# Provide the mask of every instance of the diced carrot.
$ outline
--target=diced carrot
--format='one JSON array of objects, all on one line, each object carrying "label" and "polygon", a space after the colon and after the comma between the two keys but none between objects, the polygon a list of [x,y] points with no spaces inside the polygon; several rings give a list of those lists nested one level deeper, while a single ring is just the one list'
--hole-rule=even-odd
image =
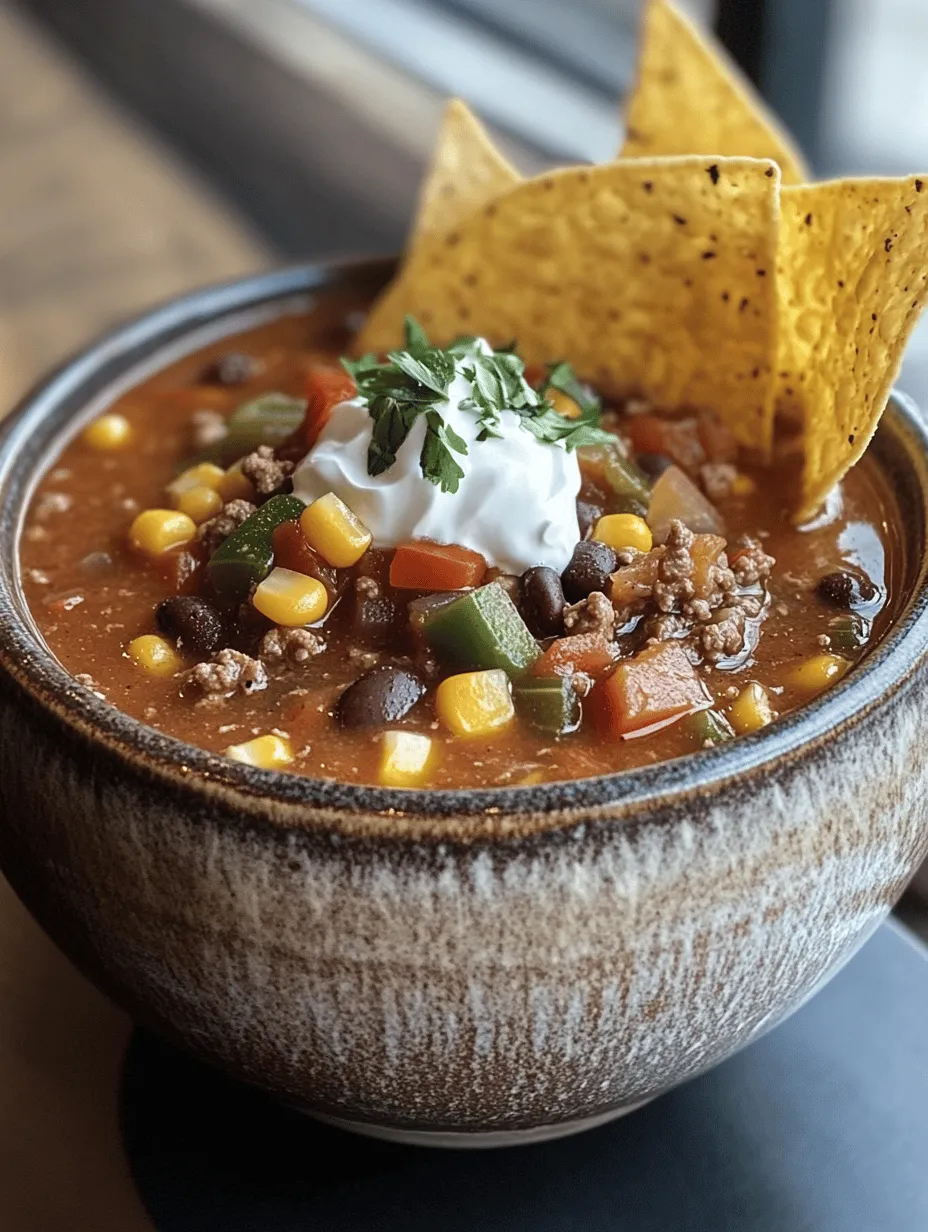
[{"label": "diced carrot", "polygon": [[353,398],[357,392],[355,383],[349,374],[341,368],[329,365],[313,365],[308,371],[306,384],[307,410],[304,422],[304,437],[307,448],[311,448],[326,425],[333,409],[339,403]]},{"label": "diced carrot", "polygon": [[612,651],[612,643],[600,632],[573,635],[555,640],[532,667],[532,674],[540,676],[572,675],[581,672],[592,677],[597,677],[608,671],[615,661]]},{"label": "diced carrot", "polygon": [[697,534],[690,550],[694,565],[692,579],[696,598],[705,598],[711,589],[710,584],[710,569],[717,564],[726,546],[726,541],[720,536],[712,534]]},{"label": "diced carrot", "polygon": [[460,590],[478,586],[487,570],[487,562],[481,554],[458,545],[437,543],[427,540],[412,540],[401,544],[396,548],[390,568],[390,583],[394,588],[435,592]]},{"label": "diced carrot", "polygon": [[322,559],[308,543],[298,521],[288,521],[280,524],[274,531],[272,537],[272,544],[275,565],[293,571],[314,577],[325,585],[331,596],[337,591],[337,578],[335,569]]},{"label": "diced carrot", "polygon": [[615,739],[647,735],[691,714],[710,706],[712,700],[680,645],[671,641],[648,646],[632,658],[620,662],[613,673],[594,687],[584,702],[584,711],[607,737]]},{"label": "diced carrot", "polygon": [[699,421],[693,418],[673,420],[645,414],[628,416],[622,423],[622,431],[630,439],[636,453],[650,453],[663,454],[685,469],[693,470],[705,461],[705,451],[700,438]]},{"label": "diced carrot", "polygon": [[632,607],[640,601],[648,598],[657,579],[659,565],[666,549],[660,546],[645,554],[641,554],[634,560],[611,575],[610,597],[616,608]]}]

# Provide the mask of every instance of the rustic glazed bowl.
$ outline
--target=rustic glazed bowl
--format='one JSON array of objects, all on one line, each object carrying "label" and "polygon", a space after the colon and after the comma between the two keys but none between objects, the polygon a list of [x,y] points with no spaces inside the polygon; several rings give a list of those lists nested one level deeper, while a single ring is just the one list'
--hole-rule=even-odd
[{"label": "rustic glazed bowl", "polygon": [[123,328],[63,369],[19,407],[0,438],[0,858],[12,884],[61,948],[134,1015],[199,1056],[293,1104],[362,1131],[426,1142],[482,1145],[560,1135],[613,1117],[710,1067],[789,1014],[844,962],[882,919],[928,851],[928,623],[925,562],[928,438],[914,405],[895,397],[874,446],[893,480],[909,537],[905,609],[891,632],[857,669],[823,697],[764,731],[670,763],[584,781],[498,790],[412,792],[337,785],[248,768],[192,748],[129,719],[77,684],[48,653],[32,622],[17,579],[17,543],[30,490],[63,441],[121,389],[200,344],[345,288],[364,301],[390,274],[390,262],[299,267],[195,294]]}]

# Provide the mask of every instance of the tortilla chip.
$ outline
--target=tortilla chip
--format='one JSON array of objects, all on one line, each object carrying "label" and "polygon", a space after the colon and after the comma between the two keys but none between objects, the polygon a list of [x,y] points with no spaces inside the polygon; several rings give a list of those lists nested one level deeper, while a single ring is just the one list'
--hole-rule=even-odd
[{"label": "tortilla chip", "polygon": [[356,345],[380,353],[401,343],[404,314],[415,316],[437,344],[445,344],[460,333],[480,333],[501,346],[515,338],[528,364],[565,359],[609,397],[644,396],[661,406],[715,409],[743,444],[768,453],[772,436],[777,317],[775,268],[780,174],[770,161],[692,157],[621,162],[605,166],[554,171],[518,185],[442,237],[427,237],[413,249],[396,279],[374,305]]},{"label": "tortilla chip", "polygon": [[716,41],[704,36],[669,0],[650,0],[645,10],[635,85],[626,107],[626,135],[621,158],[700,154],[769,158],[779,163],[784,184],[799,183],[810,178],[799,151],[758,95],[753,86]]},{"label": "tortilla chip", "polygon": [[421,189],[416,217],[406,246],[411,250],[426,237],[443,234],[497,196],[521,182],[522,178],[495,147],[482,124],[461,100],[451,100],[447,105],[429,171]]},{"label": "tortilla chip", "polygon": [[816,512],[831,489],[863,454],[877,426],[902,362],[904,348],[928,297],[928,178],[842,180],[783,190],[780,269],[781,335],[778,386],[779,403],[787,412],[799,409],[804,425],[803,517]]}]

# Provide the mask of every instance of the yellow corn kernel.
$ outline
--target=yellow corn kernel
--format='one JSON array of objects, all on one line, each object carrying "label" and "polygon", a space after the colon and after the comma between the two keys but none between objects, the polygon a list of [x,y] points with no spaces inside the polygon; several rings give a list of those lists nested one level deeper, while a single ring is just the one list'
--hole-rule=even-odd
[{"label": "yellow corn kernel", "polygon": [[171,496],[176,507],[180,507],[178,503],[179,498],[183,493],[202,486],[217,492],[226,474],[222,468],[213,463],[205,462],[190,467],[175,478],[166,488],[167,493]]},{"label": "yellow corn kernel", "polygon": [[756,489],[756,482],[749,476],[739,471],[732,480],[731,489],[732,494],[739,497],[745,497],[753,494]]},{"label": "yellow corn kernel", "polygon": [[253,484],[241,470],[241,459],[225,471],[222,478],[217,484],[217,491],[226,503],[236,499],[254,501],[256,491]]},{"label": "yellow corn kernel", "polygon": [[205,486],[195,486],[181,492],[176,498],[176,505],[179,510],[189,516],[193,521],[199,525],[221,512],[224,506],[224,500],[217,491]]},{"label": "yellow corn kernel", "polygon": [[653,542],[651,531],[644,519],[636,515],[627,513],[606,515],[598,520],[593,535],[593,539],[602,542],[615,549],[630,548],[646,553],[651,550]]},{"label": "yellow corn kernel", "polygon": [[750,682],[740,692],[728,712],[729,721],[737,734],[745,734],[758,730],[773,721],[776,717],[766,690],[757,682]]},{"label": "yellow corn kernel", "polygon": [[569,419],[574,419],[579,417],[581,410],[577,403],[565,393],[555,388],[549,388],[545,393],[545,397],[551,404],[556,412]]},{"label": "yellow corn kernel", "polygon": [[184,666],[183,660],[172,645],[160,636],[150,634],[140,636],[132,640],[126,648],[126,652],[134,664],[152,676],[167,677],[177,674]]},{"label": "yellow corn kernel", "polygon": [[379,773],[379,784],[392,787],[415,787],[421,785],[426,778],[429,770],[432,753],[432,740],[426,735],[409,731],[386,731],[381,738],[381,759]]},{"label": "yellow corn kernel", "polygon": [[368,548],[372,540],[372,533],[334,493],[328,493],[311,504],[304,510],[300,518],[300,525],[309,544],[333,567],[346,568],[356,563]]},{"label": "yellow corn kernel", "polygon": [[790,682],[796,687],[810,693],[818,693],[842,677],[851,665],[847,659],[836,655],[824,653],[809,657],[790,673]]},{"label": "yellow corn kernel", "polygon": [[158,556],[191,542],[196,536],[196,523],[186,514],[177,510],[149,509],[138,514],[132,523],[129,532],[129,540],[131,545],[138,550],[152,556]]},{"label": "yellow corn kernel", "polygon": [[507,675],[500,669],[459,673],[442,681],[436,692],[436,711],[439,719],[455,734],[461,736],[486,735],[504,728],[515,716]]},{"label": "yellow corn kernel", "polygon": [[111,412],[101,416],[88,425],[81,436],[84,442],[92,448],[101,451],[117,451],[125,447],[133,436],[131,424],[126,417],[118,413]]},{"label": "yellow corn kernel", "polygon": [[281,567],[275,567],[264,581],[259,584],[252,597],[252,606],[277,625],[289,627],[305,626],[319,620],[325,613],[328,603],[328,593],[324,585],[315,578]]},{"label": "yellow corn kernel", "polygon": [[222,754],[226,757],[247,765],[270,770],[286,768],[293,760],[293,754],[289,741],[281,736],[270,734],[265,734],[240,744],[228,746]]}]

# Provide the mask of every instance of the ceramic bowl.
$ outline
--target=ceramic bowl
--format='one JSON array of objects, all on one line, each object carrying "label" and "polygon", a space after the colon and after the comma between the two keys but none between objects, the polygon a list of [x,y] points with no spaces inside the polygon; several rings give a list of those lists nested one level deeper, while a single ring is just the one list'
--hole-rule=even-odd
[{"label": "ceramic bowl", "polygon": [[909,535],[905,609],[891,632],[857,669],[820,699],[758,734],[661,765],[577,782],[496,790],[412,792],[337,785],[243,767],[175,741],[124,716],[75,683],[47,652],[31,620],[17,579],[17,542],[31,488],[63,439],[119,390],[201,343],[346,287],[363,301],[389,276],[390,262],[302,266],[194,294],[120,329],[53,376],[4,424],[0,445],[0,859],[10,881],[56,942],[86,973],[138,1018],[202,1058],[292,1104],[360,1130],[422,1142],[480,1145],[556,1136],[616,1116],[712,1066],[789,1014],[844,962],[884,917],[928,851],[928,624],[925,563],[928,439],[914,405],[897,395],[873,444],[896,489]]}]

